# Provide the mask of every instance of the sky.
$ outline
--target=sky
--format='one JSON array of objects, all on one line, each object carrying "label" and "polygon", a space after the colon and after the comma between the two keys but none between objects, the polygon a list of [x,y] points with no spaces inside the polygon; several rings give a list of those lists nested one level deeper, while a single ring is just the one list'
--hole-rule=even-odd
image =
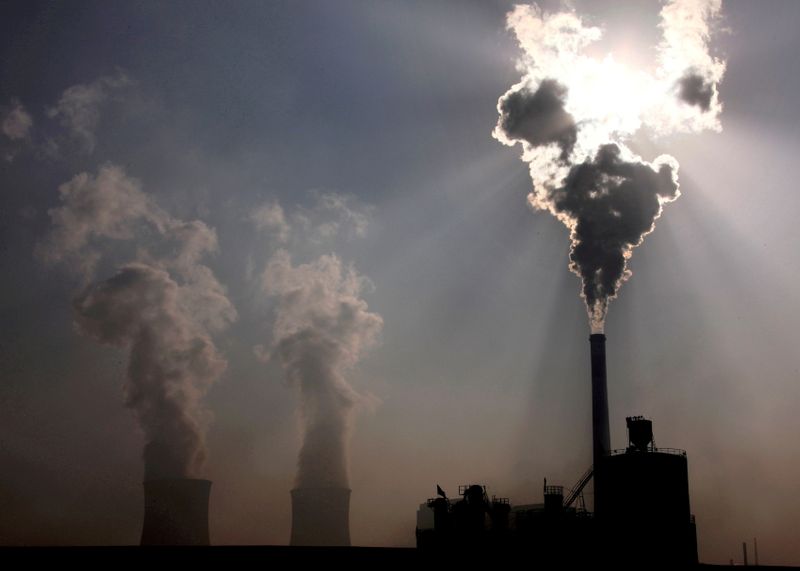
[{"label": "sky", "polygon": [[[319,411],[332,409],[347,465],[337,467],[352,491],[351,534],[354,545],[413,546],[416,507],[437,490],[478,482],[517,504],[540,501],[542,480],[572,486],[591,463],[588,322],[579,279],[568,270],[569,232],[559,220],[526,204],[532,181],[518,150],[494,139],[498,99],[520,80],[520,49],[505,22],[512,2],[180,2],[11,2],[0,4],[0,340],[0,544],[137,544],[141,530],[143,453],[151,433],[149,392],[137,400],[128,359],[138,354],[157,371],[183,367],[185,425],[198,440],[184,458],[185,470],[213,481],[210,526],[214,544],[287,544],[290,525],[289,491],[298,483],[298,455]],[[657,445],[686,449],[701,561],[725,564],[756,536],[763,564],[800,564],[794,525],[798,518],[800,368],[797,283],[800,271],[796,157],[800,148],[798,3],[725,1],[710,45],[727,66],[719,87],[722,129],[654,137],[639,132],[629,145],[648,162],[667,152],[680,163],[680,193],[630,259],[631,276],[610,304],[606,324],[612,447],[625,447],[625,416],[642,414],[653,420]],[[604,33],[596,48],[635,68],[653,67],[660,3],[574,0],[569,6]],[[336,341],[327,378],[340,400],[311,401],[290,342],[310,322]],[[121,312],[113,294],[134,283],[158,289],[161,313]],[[132,319],[177,351],[148,362],[139,338],[114,319]],[[105,206],[89,202],[89,218],[80,218],[81,196],[117,191]],[[200,345],[202,360],[168,361]],[[309,285],[308,303],[297,303],[292,289]],[[167,334],[157,326],[164,315],[174,318]],[[553,1],[539,4],[547,11],[565,9]]]}]

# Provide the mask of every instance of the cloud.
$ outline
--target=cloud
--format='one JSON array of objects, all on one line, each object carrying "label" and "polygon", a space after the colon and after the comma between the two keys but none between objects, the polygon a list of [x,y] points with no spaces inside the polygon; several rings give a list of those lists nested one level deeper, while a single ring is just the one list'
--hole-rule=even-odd
[{"label": "cloud", "polygon": [[[383,322],[380,316],[370,311],[361,295],[368,282],[350,266],[345,266],[335,255],[324,255],[307,264],[292,265],[290,253],[282,249],[275,253],[262,274],[263,292],[276,301],[275,318],[270,356],[279,360],[288,380],[300,392],[303,429],[303,442],[298,461],[297,487],[348,487],[347,448],[354,409],[364,398],[347,382],[347,373],[377,341]],[[265,349],[260,346],[259,355],[265,355]]]},{"label": "cloud", "polygon": [[96,145],[95,131],[100,119],[101,110],[105,103],[117,92],[132,85],[134,81],[121,71],[118,71],[116,75],[99,77],[90,83],[73,85],[64,91],[55,106],[48,109],[48,116],[58,120],[62,126],[68,130],[72,137],[79,145],[82,151],[88,154],[92,153]]},{"label": "cloud", "polygon": [[[185,221],[168,216],[142,189],[139,182],[127,176],[122,168],[108,163],[95,175],[83,172],[58,188],[62,205],[49,211],[53,228],[37,248],[37,253],[47,264],[61,263],[79,270],[87,284],[72,302],[78,331],[100,344],[124,348],[129,352],[125,388],[126,404],[133,410],[145,435],[145,473],[147,478],[196,477],[205,459],[205,432],[210,416],[202,405],[202,396],[224,371],[227,363],[214,346],[211,334],[222,331],[238,317],[235,309],[210,268],[202,264],[203,257],[218,250],[217,233],[200,220]],[[110,278],[93,281],[98,261],[127,242],[135,247],[134,259],[121,265]]]},{"label": "cloud", "polygon": [[4,112],[1,125],[2,132],[7,138],[13,141],[23,140],[28,138],[33,124],[33,117],[27,112],[19,101],[13,101],[10,109]]}]

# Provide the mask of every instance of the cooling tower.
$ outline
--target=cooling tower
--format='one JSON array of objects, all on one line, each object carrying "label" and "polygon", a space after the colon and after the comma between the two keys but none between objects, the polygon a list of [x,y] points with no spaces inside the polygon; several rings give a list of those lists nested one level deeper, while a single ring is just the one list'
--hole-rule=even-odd
[{"label": "cooling tower", "polygon": [[290,543],[293,546],[350,546],[349,521],[349,505],[351,490],[347,488],[307,488],[295,489],[291,491],[292,504],[292,523]]},{"label": "cooling tower", "polygon": [[180,545],[203,546],[209,545],[209,533],[208,512],[211,481],[199,479],[159,479],[144,482],[145,508],[141,545]]},{"label": "cooling tower", "polygon": [[591,334],[590,338],[591,360],[592,404],[593,454],[595,507],[595,516],[602,517],[605,509],[603,459],[610,450],[610,439],[606,368],[605,343],[606,338],[604,334]]}]

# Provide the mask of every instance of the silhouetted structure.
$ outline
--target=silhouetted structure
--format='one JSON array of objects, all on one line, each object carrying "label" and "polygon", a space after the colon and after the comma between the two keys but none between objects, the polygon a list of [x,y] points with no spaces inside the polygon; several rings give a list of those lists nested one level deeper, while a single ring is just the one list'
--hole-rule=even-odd
[{"label": "silhouetted structure", "polygon": [[605,511],[596,514],[597,520],[604,534],[604,544],[609,557],[636,562],[658,562],[664,564],[684,564],[697,562],[697,548],[695,522],[690,510],[687,455],[683,450],[656,447],[653,439],[652,422],[641,417],[627,417],[629,443],[626,449],[612,451],[603,460],[605,483]]},{"label": "silhouetted structure", "polygon": [[141,545],[166,545],[205,546],[209,545],[209,533],[208,512],[211,482],[207,480],[197,479],[158,479],[144,482],[144,490],[145,506]]},{"label": "silhouetted structure", "polygon": [[508,541],[510,505],[507,498],[487,497],[485,486],[477,484],[459,486],[459,499],[451,500],[441,493],[441,497],[429,499],[425,504],[421,505],[417,515],[417,525],[416,534],[418,547],[428,550],[438,550],[455,548],[462,552],[466,551],[483,551],[491,546],[496,546]]},{"label": "silhouetted structure", "polygon": [[292,505],[292,521],[290,545],[295,546],[350,546],[349,517],[349,505],[351,490],[347,488],[329,487],[325,488],[299,488],[291,491]]},{"label": "silhouetted structure", "polygon": [[[628,446],[620,450],[611,450],[609,425],[604,334],[592,334],[590,338],[591,355],[593,463],[566,496],[563,487],[544,484],[542,504],[511,506],[506,499],[488,501],[484,486],[462,486],[459,491],[461,498],[453,503],[440,491],[441,497],[429,500],[420,506],[417,516],[417,546],[423,550],[480,550],[490,546],[501,546],[533,553],[538,561],[551,563],[640,565],[644,567],[679,566],[697,564],[697,547],[695,523],[690,511],[687,456],[684,450],[656,448],[652,422],[640,416],[627,418]],[[587,511],[583,499],[583,488],[593,479],[595,492],[594,513]]]},{"label": "silhouetted structure", "polygon": [[606,338],[604,334],[591,334],[590,339],[591,373],[592,403],[593,456],[594,508],[596,514],[602,513],[605,507],[604,486],[604,477],[601,460],[610,452],[610,436],[607,387],[605,342]]}]

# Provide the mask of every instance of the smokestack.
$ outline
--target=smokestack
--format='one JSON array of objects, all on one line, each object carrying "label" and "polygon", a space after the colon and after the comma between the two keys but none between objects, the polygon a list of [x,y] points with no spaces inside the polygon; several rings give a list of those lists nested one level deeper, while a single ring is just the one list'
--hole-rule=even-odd
[{"label": "smokestack", "polygon": [[593,450],[593,460],[595,468],[599,466],[601,458],[610,451],[610,438],[606,370],[605,342],[606,338],[604,334],[590,334],[591,360],[592,392]]},{"label": "smokestack", "polygon": [[610,451],[610,439],[606,368],[605,344],[606,338],[602,333],[590,334],[592,390],[592,411],[594,480],[595,500],[595,513],[599,515],[603,510],[602,480],[601,469],[603,457]]},{"label": "smokestack", "polygon": [[292,524],[290,546],[350,546],[349,519],[349,505],[351,490],[343,487],[298,488],[291,491],[292,505]]},{"label": "smokestack", "polygon": [[141,545],[175,545],[206,546],[210,544],[209,535],[208,512],[211,481],[199,479],[177,478],[144,481],[145,509]]}]

